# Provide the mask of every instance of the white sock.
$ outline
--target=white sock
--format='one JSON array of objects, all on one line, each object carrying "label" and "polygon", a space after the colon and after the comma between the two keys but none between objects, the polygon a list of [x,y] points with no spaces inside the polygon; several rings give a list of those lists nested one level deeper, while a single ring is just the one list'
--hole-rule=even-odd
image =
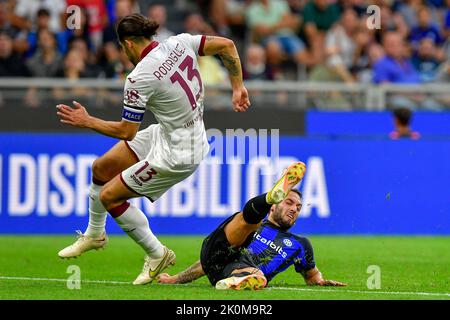
[{"label": "white sock", "polygon": [[154,259],[161,258],[164,254],[164,247],[154,234],[152,232],[150,228],[148,220],[144,213],[132,204],[130,204],[123,214],[116,218],[115,219],[121,228],[138,244],[142,247],[149,257]]},{"label": "white sock", "polygon": [[94,183],[91,183],[90,191],[89,196],[89,223],[87,228],[84,234],[89,237],[96,238],[100,237],[105,231],[105,229],[107,214],[106,210],[101,202],[99,198],[100,190],[103,187]]}]

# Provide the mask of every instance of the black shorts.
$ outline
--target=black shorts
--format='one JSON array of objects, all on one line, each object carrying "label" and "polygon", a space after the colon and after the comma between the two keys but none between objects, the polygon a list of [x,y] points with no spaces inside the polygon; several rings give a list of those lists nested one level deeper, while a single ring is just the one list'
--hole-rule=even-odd
[{"label": "black shorts", "polygon": [[233,264],[239,262],[241,255],[241,249],[242,248],[247,246],[251,241],[254,235],[250,235],[241,248],[238,248],[232,247],[229,243],[224,230],[225,226],[239,213],[236,213],[228,218],[215,230],[205,238],[202,245],[200,259],[202,267],[210,282],[214,286],[219,280],[230,277],[231,273],[235,268],[226,267]]}]

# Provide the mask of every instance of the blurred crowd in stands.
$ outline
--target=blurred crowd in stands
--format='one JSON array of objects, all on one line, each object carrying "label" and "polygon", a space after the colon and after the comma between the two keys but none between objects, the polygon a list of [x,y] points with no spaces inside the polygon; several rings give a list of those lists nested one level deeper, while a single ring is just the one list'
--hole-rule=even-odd
[{"label": "blurred crowd in stands", "polygon": [[[50,77],[74,79],[85,78],[124,78],[133,67],[117,43],[115,27],[121,17],[138,12],[158,22],[160,27],[156,40],[163,41],[172,35],[183,32],[231,37],[235,42],[241,54],[245,80],[289,80],[376,83],[414,84],[435,82],[450,83],[450,0],[211,0],[0,0],[0,77]],[[212,57],[202,57],[199,61],[205,84],[227,83],[227,74],[219,59]],[[67,19],[73,17],[67,8],[73,4],[81,8],[80,27],[73,29],[67,28]],[[373,12],[368,13],[366,8],[375,4],[380,10],[380,29],[369,28],[368,23],[373,26]],[[427,109],[439,109],[438,103],[430,99]],[[411,106],[415,97],[409,96],[403,105]],[[400,106],[404,97],[397,97]]]}]

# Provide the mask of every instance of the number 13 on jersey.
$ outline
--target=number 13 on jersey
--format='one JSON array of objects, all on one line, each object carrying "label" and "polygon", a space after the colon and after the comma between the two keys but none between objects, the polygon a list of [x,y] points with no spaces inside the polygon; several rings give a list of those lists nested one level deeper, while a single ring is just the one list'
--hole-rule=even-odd
[{"label": "number 13 on jersey", "polygon": [[180,64],[179,68],[183,73],[187,68],[187,78],[190,82],[195,78],[197,78],[199,85],[199,92],[195,96],[188,84],[184,79],[181,74],[177,71],[170,77],[171,83],[176,83],[177,81],[186,94],[192,108],[194,111],[197,105],[196,103],[202,92],[202,82],[199,71],[193,67],[194,62],[192,56],[187,56]]}]

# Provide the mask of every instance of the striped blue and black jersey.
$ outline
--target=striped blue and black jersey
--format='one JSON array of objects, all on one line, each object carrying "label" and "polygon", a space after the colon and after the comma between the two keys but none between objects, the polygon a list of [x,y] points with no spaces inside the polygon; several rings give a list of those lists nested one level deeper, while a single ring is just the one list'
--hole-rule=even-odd
[{"label": "striped blue and black jersey", "polygon": [[315,265],[313,249],[308,239],[283,230],[269,221],[265,221],[253,235],[253,240],[243,252],[239,259],[241,263],[252,265],[256,265],[264,274],[268,281],[272,280],[277,274],[285,270],[292,265],[294,265],[296,272],[300,273],[304,275],[307,271],[313,269]]}]

